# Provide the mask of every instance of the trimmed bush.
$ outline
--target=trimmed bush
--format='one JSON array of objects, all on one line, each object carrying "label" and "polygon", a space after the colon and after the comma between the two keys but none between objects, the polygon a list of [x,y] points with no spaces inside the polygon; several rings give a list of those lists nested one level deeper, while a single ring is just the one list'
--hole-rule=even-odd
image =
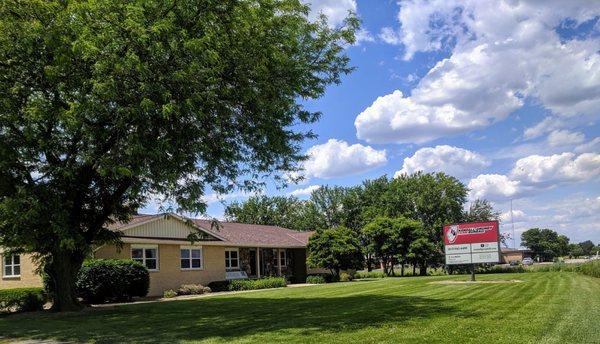
[{"label": "trimmed bush", "polygon": [[176,296],[177,296],[177,292],[171,289],[167,289],[169,290],[165,290],[163,294],[163,298],[172,298]]},{"label": "trimmed bush", "polygon": [[17,312],[34,311],[42,310],[46,300],[43,288],[16,288],[12,289],[8,289],[0,290],[0,311],[4,311],[8,312],[13,311]]},{"label": "trimmed bush", "polygon": [[600,260],[592,260],[594,261],[587,262],[579,266],[578,272],[586,275],[598,278],[600,278]]},{"label": "trimmed bush", "polygon": [[341,272],[343,273],[340,273],[339,280],[341,282],[349,282],[353,280],[353,276],[345,272]]},{"label": "trimmed bush", "polygon": [[325,279],[323,276],[319,275],[308,275],[306,279],[306,283],[313,284],[322,284],[326,283]]},{"label": "trimmed bush", "polygon": [[369,278],[384,278],[388,277],[384,272],[380,271],[360,271],[355,273],[355,277],[356,279]]},{"label": "trimmed bush", "polygon": [[176,292],[177,295],[198,295],[211,292],[211,288],[202,286],[203,285],[197,284],[189,284],[185,285],[182,285]]},{"label": "trimmed bush", "polygon": [[145,266],[132,260],[106,259],[94,259],[84,262],[83,266],[79,273],[77,283],[77,290],[79,295],[85,303],[102,303],[107,300],[112,301],[129,301],[134,297],[142,297],[147,295],[149,287],[149,274]]},{"label": "trimmed bush", "polygon": [[286,282],[285,278],[281,277],[268,277],[264,278],[252,280],[248,279],[244,280],[232,280],[229,285],[229,290],[234,291],[249,290],[266,289],[271,288],[286,287]]},{"label": "trimmed bush", "polygon": [[229,291],[230,280],[224,280],[222,281],[214,281],[209,283],[208,286],[213,292],[216,292]]}]

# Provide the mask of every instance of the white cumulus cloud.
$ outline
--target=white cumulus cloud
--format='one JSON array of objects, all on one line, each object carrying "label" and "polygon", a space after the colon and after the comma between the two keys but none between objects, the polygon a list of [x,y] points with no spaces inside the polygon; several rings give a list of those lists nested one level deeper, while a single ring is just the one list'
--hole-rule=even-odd
[{"label": "white cumulus cloud", "polygon": [[356,174],[370,170],[383,165],[387,163],[386,150],[377,150],[369,146],[358,144],[350,145],[343,140],[329,139],[326,143],[313,146],[307,152],[308,160],[304,162],[302,175],[307,178],[313,177],[326,179]]},{"label": "white cumulus cloud", "polygon": [[344,20],[348,15],[350,11],[355,12],[357,11],[356,0],[301,0],[305,4],[309,4],[311,9],[309,15],[309,19],[314,21],[322,14],[327,15],[328,23],[331,27],[336,27],[342,24]]},{"label": "white cumulus cloud", "polygon": [[518,180],[526,185],[533,185],[539,187],[555,186],[558,184],[566,182],[580,182],[600,177],[600,154],[586,153],[577,156],[573,153],[564,153],[548,156],[533,155],[518,160],[510,174],[512,179]]},{"label": "white cumulus cloud", "polygon": [[600,178],[600,154],[592,153],[585,153],[578,155],[571,153],[563,153],[546,156],[533,155],[517,160],[514,166],[508,175],[494,174],[484,174],[472,179],[468,185],[471,199],[484,198],[493,201],[503,201],[508,199],[534,195],[540,190],[548,189],[566,184],[583,182]]},{"label": "white cumulus cloud", "polygon": [[550,146],[557,147],[571,145],[579,144],[585,141],[585,134],[577,132],[572,132],[568,130],[555,130],[550,133],[548,137],[548,143]]},{"label": "white cumulus cloud", "polygon": [[410,174],[418,171],[431,172],[444,172],[450,175],[460,178],[471,176],[475,174],[490,164],[489,160],[477,153],[461,148],[445,145],[440,145],[433,147],[428,147],[417,150],[413,156],[405,158],[403,164],[402,169],[396,172],[396,176],[400,175],[404,173]]},{"label": "white cumulus cloud", "polygon": [[486,199],[492,201],[496,201],[508,199],[516,196],[520,193],[521,189],[518,181],[510,180],[506,175],[494,174],[482,174],[473,179],[468,183],[468,187],[470,190],[470,199]]},{"label": "white cumulus cloud", "polygon": [[305,188],[297,189],[288,193],[288,195],[299,197],[302,196],[307,196],[311,194],[315,191],[322,187],[320,186],[322,185],[312,185]]},{"label": "white cumulus cloud", "polygon": [[[404,59],[411,59],[416,52],[450,50],[450,56],[436,63],[419,82],[410,95],[404,95],[398,91],[378,98],[355,119],[357,137],[372,142],[423,142],[442,137],[479,129],[501,120],[522,106],[527,98],[535,99],[553,114],[562,118],[581,116],[597,116],[600,103],[600,40],[593,36],[568,40],[562,39],[556,30],[567,18],[579,24],[600,15],[600,2],[580,1],[505,1],[495,2],[476,0],[442,0],[434,1],[415,0],[402,2],[398,17],[401,27],[396,31],[385,30],[379,35],[391,43],[400,40],[405,52]],[[540,135],[533,132],[525,135]]]},{"label": "white cumulus cloud", "polygon": [[512,213],[512,217],[510,211],[507,211],[500,214],[500,220],[505,223],[511,223],[511,219],[514,222],[523,222],[528,220],[528,218],[524,211],[520,210],[513,210]]}]

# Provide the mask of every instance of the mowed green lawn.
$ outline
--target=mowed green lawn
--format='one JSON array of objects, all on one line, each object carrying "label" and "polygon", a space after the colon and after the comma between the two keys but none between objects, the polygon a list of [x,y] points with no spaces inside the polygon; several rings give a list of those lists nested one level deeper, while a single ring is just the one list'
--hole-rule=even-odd
[{"label": "mowed green lawn", "polygon": [[194,343],[198,342],[217,343],[241,342],[246,343],[350,343],[564,343],[600,343],[600,279],[567,272],[552,273],[501,274],[477,276],[479,280],[518,279],[523,283],[503,284],[452,285],[431,284],[431,282],[450,279],[466,280],[467,276],[437,277],[393,278],[296,288],[288,288],[198,299],[122,306],[106,309],[93,309],[75,314],[19,314],[0,318],[0,340],[30,339],[81,342]]}]

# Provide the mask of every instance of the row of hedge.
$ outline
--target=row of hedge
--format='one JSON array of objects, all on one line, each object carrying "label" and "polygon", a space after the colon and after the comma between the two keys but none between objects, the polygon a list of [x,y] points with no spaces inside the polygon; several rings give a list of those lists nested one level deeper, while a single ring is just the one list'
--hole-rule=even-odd
[{"label": "row of hedge", "polygon": [[215,281],[208,284],[208,286],[211,290],[216,292],[225,291],[231,291],[254,290],[263,289],[284,287],[287,285],[285,277],[265,277],[267,278],[235,280]]},{"label": "row of hedge", "polygon": [[44,305],[46,302],[46,297],[43,288],[16,288],[12,289],[8,289],[0,290],[0,311],[5,312],[12,312],[35,311],[42,310]]}]

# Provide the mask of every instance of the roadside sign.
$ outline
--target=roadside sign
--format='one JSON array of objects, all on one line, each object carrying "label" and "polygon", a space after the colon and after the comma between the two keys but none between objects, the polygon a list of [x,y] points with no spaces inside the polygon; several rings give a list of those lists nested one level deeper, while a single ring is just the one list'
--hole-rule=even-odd
[{"label": "roadside sign", "polygon": [[450,265],[457,264],[500,263],[500,241],[498,221],[493,221],[489,222],[479,222],[452,224],[443,227],[446,264]]}]

